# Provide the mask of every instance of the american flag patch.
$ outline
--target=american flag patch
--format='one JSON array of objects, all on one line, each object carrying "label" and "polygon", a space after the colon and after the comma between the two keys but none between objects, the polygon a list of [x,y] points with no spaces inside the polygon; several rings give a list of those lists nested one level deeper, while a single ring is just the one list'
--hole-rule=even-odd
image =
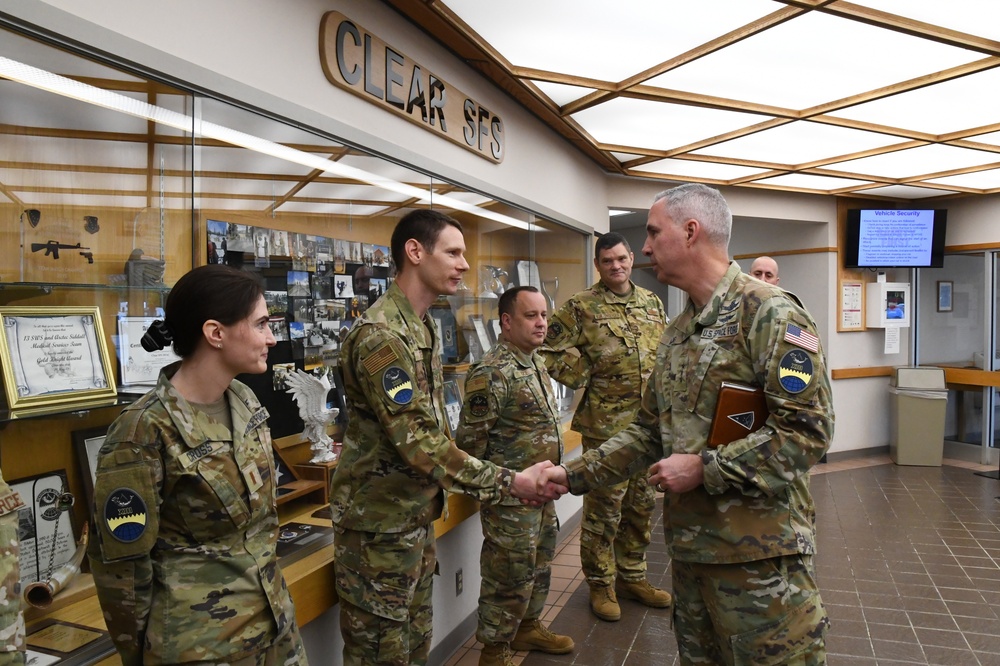
[{"label": "american flag patch", "polygon": [[386,344],[381,347],[366,357],[362,362],[369,375],[375,375],[399,358],[391,345]]},{"label": "american flag patch", "polygon": [[818,347],[819,341],[818,337],[792,324],[787,324],[784,340],[790,343],[808,350],[814,353],[818,351]]}]

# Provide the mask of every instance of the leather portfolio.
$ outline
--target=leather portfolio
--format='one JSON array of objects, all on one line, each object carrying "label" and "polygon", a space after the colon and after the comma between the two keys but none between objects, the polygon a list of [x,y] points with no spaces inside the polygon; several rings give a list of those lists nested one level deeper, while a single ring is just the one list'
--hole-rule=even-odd
[{"label": "leather portfolio", "polygon": [[715,412],[711,426],[707,443],[709,447],[714,448],[745,437],[763,426],[769,414],[762,388],[727,382],[723,382],[720,389]]}]

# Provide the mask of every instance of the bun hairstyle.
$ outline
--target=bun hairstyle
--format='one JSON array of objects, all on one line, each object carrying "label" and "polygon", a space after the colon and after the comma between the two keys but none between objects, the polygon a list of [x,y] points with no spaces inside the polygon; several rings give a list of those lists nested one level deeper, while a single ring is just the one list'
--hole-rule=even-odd
[{"label": "bun hairstyle", "polygon": [[168,325],[163,320],[155,320],[149,327],[146,332],[142,337],[140,343],[144,350],[151,353],[163,349],[173,341],[173,335]]},{"label": "bun hairstyle", "polygon": [[170,291],[164,307],[164,321],[157,320],[149,328],[141,341],[142,347],[148,351],[160,350],[172,343],[174,352],[182,358],[190,357],[204,338],[202,328],[206,321],[213,320],[227,326],[234,325],[250,316],[264,292],[260,282],[253,274],[222,264],[212,264],[194,268],[179,279]]}]

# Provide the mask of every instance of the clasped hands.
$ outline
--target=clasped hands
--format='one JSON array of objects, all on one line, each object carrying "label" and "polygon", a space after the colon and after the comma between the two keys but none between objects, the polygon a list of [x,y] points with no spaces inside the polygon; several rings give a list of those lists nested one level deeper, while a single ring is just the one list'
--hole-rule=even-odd
[{"label": "clasped hands", "polygon": [[[569,486],[566,468],[548,461],[543,461],[516,473],[511,491],[513,496],[528,505],[536,506],[558,498],[569,491]],[[674,453],[652,465],[648,471],[647,482],[661,492],[683,493],[692,490],[703,483],[703,464],[699,455]]]}]

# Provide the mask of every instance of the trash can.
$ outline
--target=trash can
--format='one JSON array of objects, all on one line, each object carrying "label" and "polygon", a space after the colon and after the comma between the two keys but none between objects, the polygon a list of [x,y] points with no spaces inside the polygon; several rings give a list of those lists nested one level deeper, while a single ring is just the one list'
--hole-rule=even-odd
[{"label": "trash can", "polygon": [[891,428],[890,455],[893,462],[899,465],[942,466],[943,446],[947,401],[947,391],[943,369],[934,367],[897,367],[890,380],[891,408]]}]

